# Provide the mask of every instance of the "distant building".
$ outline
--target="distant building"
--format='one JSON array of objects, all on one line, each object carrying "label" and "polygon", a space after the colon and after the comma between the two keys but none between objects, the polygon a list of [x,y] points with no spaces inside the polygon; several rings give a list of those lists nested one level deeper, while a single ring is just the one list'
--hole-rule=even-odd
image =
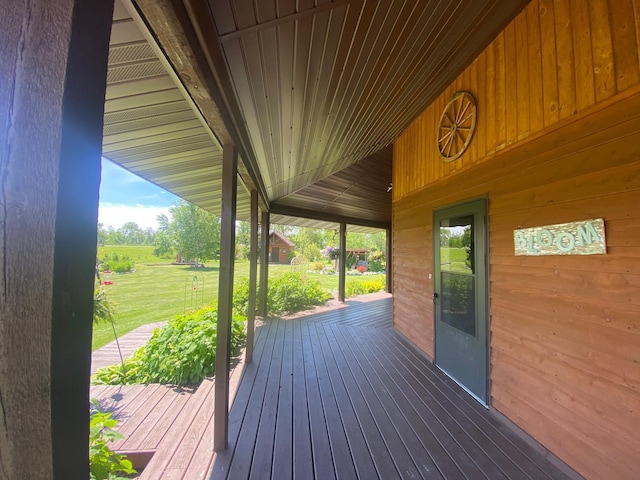
[{"label": "distant building", "polygon": [[277,263],[284,264],[289,263],[289,254],[294,251],[295,244],[292,242],[285,236],[277,232],[271,232],[269,239],[270,263]]}]

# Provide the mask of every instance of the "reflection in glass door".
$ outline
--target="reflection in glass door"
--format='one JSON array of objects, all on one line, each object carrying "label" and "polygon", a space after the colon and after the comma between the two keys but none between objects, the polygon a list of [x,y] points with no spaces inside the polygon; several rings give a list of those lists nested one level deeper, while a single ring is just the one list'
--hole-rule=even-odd
[{"label": "reflection in glass door", "polygon": [[436,332],[435,359],[438,366],[477,398],[486,403],[487,391],[486,302],[485,243],[485,200],[475,202],[437,211],[434,216],[434,249],[435,283],[434,302],[435,306]]}]

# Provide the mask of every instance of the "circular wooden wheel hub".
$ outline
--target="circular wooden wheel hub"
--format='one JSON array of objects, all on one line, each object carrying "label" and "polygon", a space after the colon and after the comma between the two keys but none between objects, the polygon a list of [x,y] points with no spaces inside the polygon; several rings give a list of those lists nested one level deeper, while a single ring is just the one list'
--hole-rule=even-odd
[{"label": "circular wooden wheel hub", "polygon": [[438,149],[441,156],[445,161],[454,161],[462,155],[469,145],[475,130],[476,122],[476,105],[475,100],[471,94],[467,92],[457,92],[451,99],[445,108],[441,116],[437,134],[437,139]]}]

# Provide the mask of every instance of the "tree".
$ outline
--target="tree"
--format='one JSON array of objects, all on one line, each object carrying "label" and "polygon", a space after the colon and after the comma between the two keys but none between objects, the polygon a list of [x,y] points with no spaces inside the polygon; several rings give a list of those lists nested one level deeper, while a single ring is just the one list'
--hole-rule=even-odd
[{"label": "tree", "polygon": [[138,245],[144,243],[145,237],[144,233],[137,223],[131,221],[125,223],[119,230],[122,234],[124,238],[125,243],[129,245]]},{"label": "tree", "polygon": [[235,242],[236,240],[235,249],[236,259],[241,260],[245,260],[249,258],[250,252],[250,223],[245,221],[236,221],[236,235]]},{"label": "tree", "polygon": [[169,208],[171,220],[163,214],[157,217],[160,227],[156,237],[156,248],[153,253],[159,256],[166,255],[171,249],[185,259],[193,259],[197,262],[215,258],[219,255],[220,233],[220,221],[218,216],[185,201],[181,200]]}]

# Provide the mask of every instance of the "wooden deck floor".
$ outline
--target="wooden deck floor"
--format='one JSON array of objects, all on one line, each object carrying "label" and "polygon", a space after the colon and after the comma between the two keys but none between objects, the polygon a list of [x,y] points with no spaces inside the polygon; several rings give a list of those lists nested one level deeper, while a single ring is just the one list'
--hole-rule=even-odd
[{"label": "wooden deck floor", "polygon": [[[131,355],[138,348],[146,342],[152,335],[155,329],[163,326],[167,322],[158,322],[144,325],[143,325],[124,335],[116,341],[112,341],[92,353],[91,375],[94,375],[97,370],[104,367],[113,365],[120,362],[120,353],[124,359]],[[120,348],[118,351],[118,344]]]},{"label": "wooden deck floor", "polygon": [[343,478],[380,479],[411,478],[448,479],[562,479],[568,477],[545,457],[544,453],[526,443],[435,367],[410,344],[391,328],[391,298],[351,302],[345,307],[291,320],[271,319],[258,329],[253,365],[246,366],[230,414],[230,444],[228,450],[216,454],[211,479],[326,479]]}]

